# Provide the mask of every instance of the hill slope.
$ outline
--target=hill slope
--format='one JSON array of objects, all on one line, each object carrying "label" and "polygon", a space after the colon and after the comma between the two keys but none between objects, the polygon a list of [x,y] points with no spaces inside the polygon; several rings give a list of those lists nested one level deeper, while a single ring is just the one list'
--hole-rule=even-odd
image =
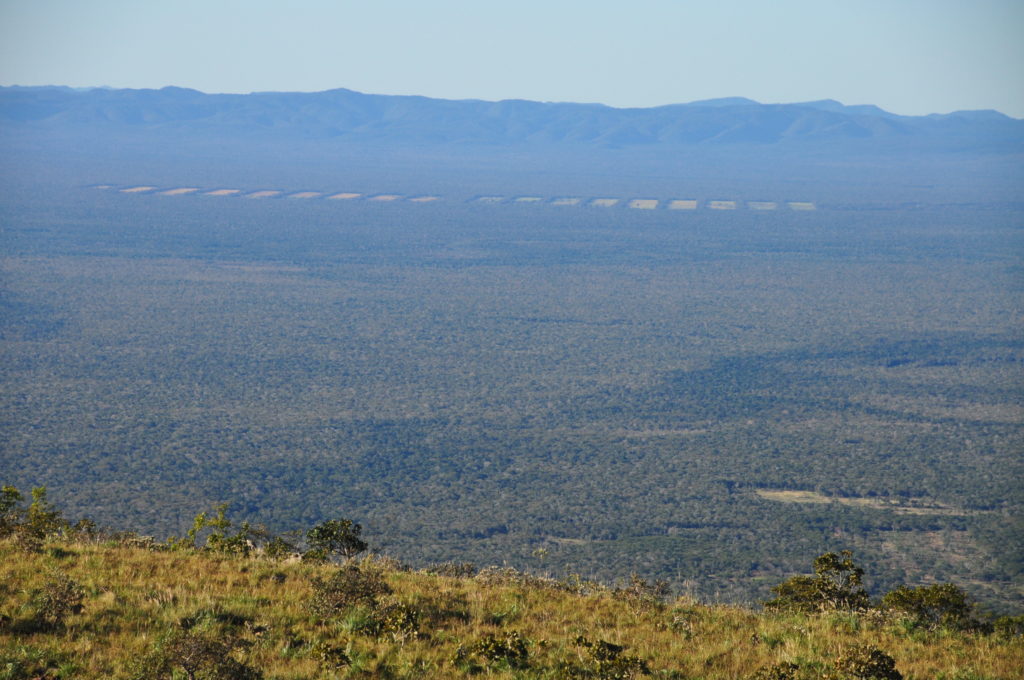
[{"label": "hill slope", "polygon": [[761,613],[743,608],[704,605],[687,598],[663,603],[642,579],[617,590],[574,580],[540,579],[509,570],[487,570],[474,576],[410,571],[385,560],[368,559],[343,568],[191,550],[153,550],[116,541],[50,541],[41,552],[25,552],[10,539],[0,541],[0,671],[4,678],[168,678],[172,677],[221,678],[454,678],[463,677],[600,679],[659,678],[832,678],[839,680],[861,678],[1013,678],[1024,660],[1024,640],[1016,629],[999,635],[918,628],[905,620],[837,612],[812,615]]}]

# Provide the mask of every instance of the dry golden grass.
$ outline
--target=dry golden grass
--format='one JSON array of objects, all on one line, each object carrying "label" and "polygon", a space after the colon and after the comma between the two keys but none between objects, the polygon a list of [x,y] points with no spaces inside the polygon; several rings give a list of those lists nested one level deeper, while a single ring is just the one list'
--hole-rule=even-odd
[{"label": "dry golden grass", "polygon": [[613,198],[594,198],[590,203],[590,205],[598,207],[612,207],[619,203],[621,199]]},{"label": "dry golden grass", "polygon": [[732,210],[736,209],[736,202],[729,200],[713,200],[708,203],[708,209],[719,210]]},{"label": "dry golden grass", "polygon": [[347,192],[340,192],[326,197],[332,200],[349,200],[357,198],[363,195],[359,193]]},{"label": "dry golden grass", "polygon": [[241,189],[217,189],[205,193],[205,195],[210,196],[225,196],[234,195],[240,193]]},{"label": "dry golden grass", "polygon": [[173,196],[186,194],[193,193],[199,190],[197,187],[182,187],[161,192],[160,191],[161,195]]},{"label": "dry golden grass", "polygon": [[[528,641],[528,668],[519,671],[500,664],[484,664],[485,678],[553,677],[557,663],[581,658],[572,641],[579,635],[625,645],[628,652],[646,660],[657,677],[723,679],[746,678],[765,665],[787,661],[824,667],[850,646],[870,643],[892,655],[906,680],[951,677],[986,679],[1016,678],[1024,664],[1024,639],[961,633],[908,631],[900,626],[852,614],[798,615],[761,613],[741,607],[709,606],[684,598],[668,604],[644,602],[598,586],[571,591],[566,583],[498,572],[491,578],[452,578],[396,569],[388,560],[364,560],[362,570],[380,570],[394,592],[382,601],[404,603],[419,612],[419,635],[375,637],[358,631],[364,616],[354,612],[321,620],[307,609],[313,577],[330,575],[336,567],[275,562],[259,557],[229,557],[197,551],[154,551],[131,547],[78,543],[49,543],[41,553],[21,553],[10,540],[0,541],[0,612],[10,618],[0,628],[0,654],[14,655],[27,648],[75,666],[74,678],[127,678],[133,662],[151,652],[158,638],[190,618],[216,616],[240,621],[235,632],[246,643],[233,652],[236,659],[261,670],[266,678],[373,677],[441,679],[467,677],[467,669],[452,663],[458,646],[467,647],[487,633],[501,636],[516,630]],[[67,618],[65,629],[48,632],[17,632],[19,623],[30,614],[29,597],[55,572],[64,573],[84,587],[84,610]],[[325,646],[345,650],[352,664],[330,672],[321,665],[317,650]]]},{"label": "dry golden grass", "polygon": [[697,200],[687,199],[676,199],[670,201],[668,207],[673,210],[693,210],[697,208],[698,204]]}]

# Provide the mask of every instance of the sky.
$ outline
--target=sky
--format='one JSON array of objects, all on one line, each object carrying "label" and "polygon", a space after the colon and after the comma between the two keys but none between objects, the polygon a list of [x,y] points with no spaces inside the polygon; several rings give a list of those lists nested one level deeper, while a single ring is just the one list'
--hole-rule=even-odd
[{"label": "sky", "polygon": [[174,85],[208,92],[317,91],[341,87],[376,94],[413,94],[452,99],[527,99],[545,101],[598,102],[618,107],[643,107],[741,95],[764,102],[795,102],[831,98],[847,104],[875,104],[895,113],[914,115],[969,109],[993,109],[1024,119],[1024,1],[1020,0],[553,0],[361,0],[243,0],[0,0],[0,85],[51,85],[153,88]]}]

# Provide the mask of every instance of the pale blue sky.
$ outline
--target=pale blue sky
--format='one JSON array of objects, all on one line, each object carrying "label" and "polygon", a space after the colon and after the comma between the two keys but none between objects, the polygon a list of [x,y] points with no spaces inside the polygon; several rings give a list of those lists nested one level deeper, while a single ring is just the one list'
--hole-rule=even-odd
[{"label": "pale blue sky", "polygon": [[702,2],[659,0],[604,1],[370,0],[363,1],[161,0],[0,0],[0,84],[138,87],[186,86],[209,92],[312,91],[343,87],[371,93],[420,94],[433,97],[598,102],[616,106],[650,106],[724,96],[745,96],[769,103],[834,98],[849,104],[872,103],[904,115],[989,107],[1024,118],[1024,0],[722,0]]}]

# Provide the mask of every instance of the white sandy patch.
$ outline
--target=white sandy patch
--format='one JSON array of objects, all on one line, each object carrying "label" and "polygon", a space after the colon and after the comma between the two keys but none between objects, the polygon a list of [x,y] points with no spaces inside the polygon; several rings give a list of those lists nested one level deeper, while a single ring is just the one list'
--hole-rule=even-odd
[{"label": "white sandy patch", "polygon": [[327,197],[328,199],[333,200],[348,200],[357,198],[363,195],[359,193],[347,192],[343,192],[341,193],[337,193]]},{"label": "white sandy patch", "polygon": [[155,189],[155,186],[137,186],[119,190],[122,193],[138,193],[151,191]]},{"label": "white sandy patch", "polygon": [[695,210],[698,204],[697,200],[689,199],[676,199],[669,202],[668,208],[672,210]]},{"label": "white sandy patch", "polygon": [[631,208],[635,209],[652,210],[657,208],[659,201],[655,199],[631,199],[628,205]]},{"label": "white sandy patch", "polygon": [[788,205],[791,210],[802,211],[807,211],[814,210],[817,208],[813,202],[789,202]]},{"label": "white sandy patch", "polygon": [[708,207],[715,210],[734,210],[736,207],[736,202],[728,200],[714,200],[709,202]]},{"label": "white sandy patch", "polygon": [[198,188],[192,187],[182,187],[161,192],[162,195],[172,196],[181,195],[192,193],[198,191]]},{"label": "white sandy patch", "polygon": [[212,196],[227,196],[236,194],[240,193],[241,189],[218,189],[206,193],[205,195]]},{"label": "white sandy patch", "polygon": [[598,207],[611,207],[619,203],[620,199],[614,198],[596,198],[591,201],[590,205]]}]

